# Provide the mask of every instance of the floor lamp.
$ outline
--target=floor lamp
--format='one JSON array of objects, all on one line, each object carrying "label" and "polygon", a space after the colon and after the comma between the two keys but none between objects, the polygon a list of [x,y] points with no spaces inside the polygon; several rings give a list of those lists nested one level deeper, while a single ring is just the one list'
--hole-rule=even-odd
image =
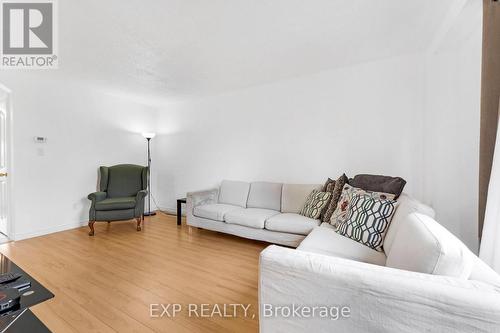
[{"label": "floor lamp", "polygon": [[150,141],[154,138],[156,134],[154,133],[149,132],[147,133],[142,133],[143,137],[146,138],[147,142],[148,163],[148,175],[147,179],[148,197],[148,208],[147,212],[144,213],[144,216],[153,216],[157,214],[155,212],[151,212],[151,158],[150,145]]}]

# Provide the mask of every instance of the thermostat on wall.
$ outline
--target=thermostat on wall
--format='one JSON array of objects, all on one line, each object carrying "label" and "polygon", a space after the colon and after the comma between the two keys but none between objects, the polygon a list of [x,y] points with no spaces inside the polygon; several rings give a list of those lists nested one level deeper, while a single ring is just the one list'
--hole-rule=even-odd
[{"label": "thermostat on wall", "polygon": [[47,137],[35,136],[34,139],[35,142],[38,143],[46,143],[47,141]]}]

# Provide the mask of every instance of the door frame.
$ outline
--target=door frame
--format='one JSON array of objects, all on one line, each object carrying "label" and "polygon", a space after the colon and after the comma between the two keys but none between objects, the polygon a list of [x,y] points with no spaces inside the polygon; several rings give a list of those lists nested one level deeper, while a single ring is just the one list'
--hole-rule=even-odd
[{"label": "door frame", "polygon": [[13,110],[12,91],[0,82],[0,89],[6,96],[6,124],[6,148],[7,152],[6,157],[6,165],[8,174],[7,179],[6,213],[7,223],[7,236],[10,240],[14,240],[15,231],[13,201],[13,181],[14,183],[13,170]]}]

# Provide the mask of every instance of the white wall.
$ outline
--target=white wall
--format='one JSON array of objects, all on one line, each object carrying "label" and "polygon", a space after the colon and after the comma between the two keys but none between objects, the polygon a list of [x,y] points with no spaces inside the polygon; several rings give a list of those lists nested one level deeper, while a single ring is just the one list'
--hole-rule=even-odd
[{"label": "white wall", "polygon": [[422,189],[420,180],[422,144],[421,140],[424,85],[424,68],[421,56],[407,56],[372,62],[224,94],[171,105],[160,111],[158,145],[161,149],[155,158],[160,192],[156,194],[163,209],[173,209],[176,198],[185,196],[186,192],[216,186],[222,179],[261,180],[294,183],[322,183],[329,177],[336,177],[345,171],[350,176],[360,173],[376,173],[401,176],[408,180],[406,191],[418,195]]},{"label": "white wall", "polygon": [[424,136],[425,165],[423,177],[424,183],[424,200],[435,208],[438,220],[476,252],[478,248],[478,186],[480,102],[481,70],[482,13],[480,1],[471,1],[454,23],[451,29],[438,48],[426,57],[426,98]]},{"label": "white wall", "polygon": [[432,206],[436,211],[438,221],[464,241],[473,251],[477,252],[478,149],[479,143],[481,41],[481,1],[468,1],[457,17],[449,17],[442,27],[447,29],[429,53],[381,60],[192,101],[171,105],[160,113],[159,128],[165,133],[157,138],[161,151],[157,160],[160,206],[173,210],[175,198],[183,196],[188,191],[216,186],[223,178],[305,183],[317,183],[346,171],[350,176],[363,172],[403,176],[408,182],[406,191]]},{"label": "white wall", "polygon": [[[85,196],[96,189],[97,166],[118,163],[145,163],[145,142],[137,133],[155,129],[160,133],[153,142],[153,183],[159,187],[153,192],[161,208],[174,210],[176,198],[184,196],[189,191],[216,186],[222,179],[261,180],[295,183],[320,183],[345,171],[351,176],[361,172],[403,176],[408,182],[406,191],[434,207],[439,221],[467,243],[471,249],[477,250],[477,189],[481,29],[479,1],[472,0],[435,52],[385,59],[221,94],[167,105],[159,110],[133,102],[125,97],[107,95],[88,86],[57,80],[47,80],[48,71],[32,72],[6,71],[0,72],[0,82],[14,91],[15,166],[13,172],[15,203],[15,238],[23,238],[73,227],[87,221],[88,202]],[[47,145],[38,145],[33,142],[34,135],[48,136]],[[39,157],[38,148],[43,148],[44,155]]]},{"label": "white wall", "polygon": [[[0,82],[13,91],[14,145],[14,165],[11,175],[14,187],[13,193],[14,223],[14,240],[44,234],[77,226],[88,221],[89,202],[86,198],[87,194],[96,190],[97,178],[97,170],[100,165],[111,165],[121,163],[131,163],[146,164],[146,150],[145,141],[139,133],[150,129],[154,126],[156,114],[154,109],[95,91],[91,87],[56,79],[52,80],[47,78],[51,75],[49,71],[31,72],[12,71],[0,73]],[[35,144],[33,136],[45,136],[49,139],[46,144]]]}]

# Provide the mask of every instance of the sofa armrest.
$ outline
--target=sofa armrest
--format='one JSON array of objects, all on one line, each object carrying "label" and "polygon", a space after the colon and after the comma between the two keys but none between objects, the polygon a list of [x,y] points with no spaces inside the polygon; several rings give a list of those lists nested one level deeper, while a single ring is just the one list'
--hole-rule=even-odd
[{"label": "sofa armrest", "polygon": [[187,195],[187,204],[188,208],[191,204],[191,208],[197,207],[197,206],[209,204],[213,204],[218,202],[218,189],[211,189],[209,190],[200,191],[194,192],[188,192]]},{"label": "sofa armrest", "polygon": [[93,204],[96,202],[97,202],[101,201],[105,199],[107,195],[106,192],[104,192],[98,191],[100,192],[95,192],[88,195],[87,198],[92,201],[92,205]]},{"label": "sofa armrest", "polygon": [[[500,325],[500,289],[494,286],[475,281],[411,272],[334,257],[285,248],[272,245],[262,251],[260,258],[259,288],[260,332],[324,332],[328,331],[349,332],[403,332],[426,331],[455,332],[485,332],[497,330]],[[333,316],[322,317],[318,315],[311,318],[302,318],[286,316],[282,313],[273,311],[278,307],[295,305],[303,306],[325,306],[339,311],[345,307],[349,307],[349,317],[338,316],[336,320]]]},{"label": "sofa armrest", "polygon": [[195,222],[198,218],[194,216],[194,208],[198,206],[210,204],[214,204],[218,202],[218,197],[219,189],[211,189],[209,190],[200,191],[194,192],[188,192],[186,199],[186,221],[187,225],[194,226],[200,226]]}]

